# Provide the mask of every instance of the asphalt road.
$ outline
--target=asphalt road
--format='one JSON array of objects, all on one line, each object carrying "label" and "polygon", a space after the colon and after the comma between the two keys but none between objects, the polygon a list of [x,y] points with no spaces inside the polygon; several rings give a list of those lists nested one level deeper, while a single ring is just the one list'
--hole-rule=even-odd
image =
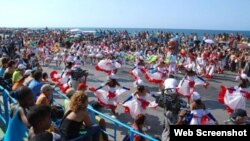
[{"label": "asphalt road", "polygon": [[[222,122],[228,118],[228,116],[224,105],[220,104],[217,99],[217,96],[220,89],[220,85],[230,86],[237,85],[237,82],[234,81],[237,74],[230,72],[226,72],[223,74],[216,74],[214,78],[208,81],[210,85],[207,90],[203,86],[197,88],[196,91],[200,93],[202,97],[202,99],[206,105],[208,109],[215,117],[218,121],[220,125],[224,123]],[[159,108],[155,110],[153,109],[149,109],[146,116],[147,116],[146,124],[149,126],[148,134],[152,136],[158,136],[160,137],[163,130],[163,124],[164,120],[163,113],[163,108]],[[119,97],[119,102],[125,100],[135,89],[132,82],[133,82],[132,77],[128,73],[132,67],[131,65],[126,65],[118,71],[117,75],[119,83],[123,86],[130,88],[131,90],[127,92]],[[97,87],[106,82],[107,80],[107,76],[105,73],[101,72],[95,70],[95,66],[90,64],[86,63],[86,65],[82,68],[88,70],[89,74],[88,80],[87,82],[89,86]],[[129,114],[124,114],[122,106],[118,106],[117,111],[119,114],[117,117],[117,119],[126,124],[130,125],[133,121]],[[48,67],[44,67],[44,70],[49,73],[53,70],[61,71],[65,67],[56,68],[54,62]],[[122,128],[118,127],[118,134],[117,132],[118,140],[128,132]],[[148,86],[152,92],[157,92],[158,90],[157,86],[147,83],[147,87]],[[88,91],[87,93],[90,101],[95,101],[96,99],[92,92]],[[111,111],[105,108],[101,108],[101,112],[112,116]],[[113,134],[112,125],[109,121],[107,126],[109,131]],[[250,103],[248,100],[247,105],[247,110],[249,116],[250,114]],[[177,74],[178,81],[184,76],[181,74]]]}]

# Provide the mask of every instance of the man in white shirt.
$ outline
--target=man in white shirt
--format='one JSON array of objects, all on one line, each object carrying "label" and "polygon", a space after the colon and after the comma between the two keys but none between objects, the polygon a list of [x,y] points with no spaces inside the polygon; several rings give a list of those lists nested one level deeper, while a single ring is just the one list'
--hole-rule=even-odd
[{"label": "man in white shirt", "polygon": [[177,81],[174,77],[173,75],[169,75],[169,76],[164,82],[164,89],[168,89],[171,88],[173,92],[174,91],[175,93],[175,89],[178,85]]}]

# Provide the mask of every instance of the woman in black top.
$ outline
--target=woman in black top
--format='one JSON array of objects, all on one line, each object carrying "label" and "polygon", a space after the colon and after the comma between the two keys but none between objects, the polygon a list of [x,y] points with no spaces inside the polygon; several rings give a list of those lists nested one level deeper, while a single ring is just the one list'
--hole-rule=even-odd
[{"label": "woman in black top", "polygon": [[[87,111],[88,99],[88,97],[82,91],[78,91],[71,96],[70,106],[70,110],[67,112],[62,121],[62,123],[60,127],[61,132],[63,136],[67,141],[70,140],[74,141],[78,140],[85,141],[98,141],[100,136],[100,128],[101,127],[92,125],[92,124],[91,120]],[[87,132],[81,136],[80,132],[82,128],[86,128],[83,130]]]}]

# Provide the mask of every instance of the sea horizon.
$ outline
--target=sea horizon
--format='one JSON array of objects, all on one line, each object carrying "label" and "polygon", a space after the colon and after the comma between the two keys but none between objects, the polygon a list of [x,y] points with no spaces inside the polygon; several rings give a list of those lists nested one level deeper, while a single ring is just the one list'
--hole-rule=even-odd
[{"label": "sea horizon", "polygon": [[[182,28],[184,29],[172,28],[148,28],[138,27],[140,28],[132,27],[125,28],[123,27],[51,27],[47,26],[48,29],[79,29],[83,31],[91,31],[100,30],[123,31],[127,31],[130,33],[143,32],[141,31],[156,32],[160,31],[167,32],[177,33],[180,35],[183,33],[187,34],[196,33],[200,36],[204,34],[204,33],[207,34],[211,35],[216,34],[221,34],[226,33],[231,34],[229,33],[238,34],[236,33],[246,36],[250,37],[250,30],[237,30],[231,29],[233,30],[226,29],[222,30],[224,29],[188,29]],[[46,27],[46,26],[44,27],[0,27],[1,30],[1,28],[14,29],[19,29],[23,28],[34,29],[45,29]]]}]

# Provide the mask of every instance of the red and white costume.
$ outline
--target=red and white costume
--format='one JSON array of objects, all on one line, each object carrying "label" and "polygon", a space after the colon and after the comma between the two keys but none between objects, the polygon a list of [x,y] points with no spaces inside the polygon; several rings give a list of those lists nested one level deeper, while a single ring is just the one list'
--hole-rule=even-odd
[{"label": "red and white costume", "polygon": [[[149,97],[151,97],[150,94],[148,94],[145,96],[141,96],[132,94],[132,99],[123,103],[123,107],[126,109],[124,109],[125,113],[130,113],[131,117],[135,119],[137,115],[141,114],[145,114],[147,109],[150,108],[157,108],[158,104],[154,101],[150,100],[153,99]],[[138,80],[137,86],[138,85],[144,85],[142,81],[143,80]]]},{"label": "red and white costume", "polygon": [[176,73],[177,59],[176,55],[170,55],[169,64],[169,69],[168,67],[169,74],[175,74]]},{"label": "red and white costume", "polygon": [[210,114],[207,110],[203,109],[195,109],[197,110],[192,110],[190,114],[192,114],[192,118],[190,122],[190,125],[213,125],[216,123],[207,115]]},{"label": "red and white costume", "polygon": [[[94,92],[95,96],[96,96],[98,101],[100,104],[105,106],[111,109],[115,110],[118,104],[117,98],[122,94],[130,89],[123,87],[121,87],[119,88],[107,86],[107,91],[103,89],[105,87],[103,86],[100,87],[96,89],[92,87],[92,88],[89,89]],[[115,79],[115,77],[112,73],[109,77],[109,79]]]},{"label": "red and white costume", "polygon": [[71,55],[67,56],[66,62],[72,62],[73,64],[74,60],[74,55],[73,54],[69,54]]},{"label": "red and white costume", "polygon": [[218,101],[223,104],[225,104],[227,106],[227,110],[230,114],[231,113],[236,109],[246,109],[246,100],[249,99],[250,99],[250,93],[239,87],[226,88],[225,86],[221,86],[221,89],[218,96]]},{"label": "red and white costume", "polygon": [[[214,125],[216,121],[213,116],[212,116],[208,110],[204,109],[194,109],[190,111],[191,117],[192,117],[189,124],[192,125]],[[201,97],[199,93],[195,92],[194,91],[191,97],[191,100],[196,100],[201,99]]]},{"label": "red and white costume", "polygon": [[128,73],[134,78],[132,79],[137,80],[143,77],[146,72],[146,70],[145,66],[139,65],[136,66]]},{"label": "red and white costume", "polygon": [[206,72],[203,71],[205,71],[206,61],[202,58],[204,57],[197,57],[196,60],[196,64],[197,72],[198,74],[202,74]]},{"label": "red and white costume", "polygon": [[205,77],[208,78],[212,78],[216,69],[217,58],[215,54],[211,54],[210,57],[209,65],[206,69],[206,73]]},{"label": "red and white costume", "polygon": [[[118,104],[117,98],[122,94],[127,91],[127,89],[121,88],[117,89],[114,87],[108,87],[108,90],[107,91],[103,89],[99,89],[94,91],[95,96],[96,96],[98,101],[100,104],[105,106],[111,109],[116,109],[116,108]],[[92,91],[94,90],[93,88]]]},{"label": "red and white costume", "polygon": [[96,66],[96,70],[106,72],[104,73],[110,74],[115,70],[119,68],[121,68],[121,64],[115,61],[108,59],[104,59],[100,61]]},{"label": "red and white costume", "polygon": [[65,69],[62,73],[58,74],[57,71],[52,71],[50,74],[50,76],[52,80],[53,81],[57,83],[59,83],[59,87],[62,92],[65,93],[68,88],[70,88],[70,83],[71,73],[71,69]]},{"label": "red and white costume", "polygon": [[159,84],[163,83],[164,79],[164,77],[166,77],[167,72],[167,68],[165,67],[157,67],[156,72],[150,73],[152,72],[147,71],[145,77],[149,82]]},{"label": "red and white costume", "polygon": [[62,59],[62,57],[60,53],[57,53],[55,57],[54,56],[54,61],[61,61]]},{"label": "red and white costume", "polygon": [[226,65],[226,57],[223,58],[223,55],[220,53],[218,53],[218,60],[217,67],[217,71],[219,74],[223,73],[225,65]]},{"label": "red and white costume", "polygon": [[99,59],[102,59],[103,57],[102,49],[101,48],[97,48],[96,53],[97,53],[95,57]]},{"label": "red and white costume", "polygon": [[133,99],[129,101],[124,103],[123,105],[125,109],[126,114],[127,113],[131,113],[130,114],[135,120],[135,117],[139,114],[145,114],[148,107],[149,108],[155,108],[159,105],[154,101],[150,101],[149,98],[150,97],[148,93],[147,96],[137,96],[139,95],[133,96]]},{"label": "red and white costume", "polygon": [[207,88],[209,84],[203,79],[201,77],[194,75],[196,76],[187,76],[183,79],[180,82],[176,90],[177,93],[182,96],[190,98],[190,97],[193,93],[195,89],[195,86],[202,85],[206,88]]}]

